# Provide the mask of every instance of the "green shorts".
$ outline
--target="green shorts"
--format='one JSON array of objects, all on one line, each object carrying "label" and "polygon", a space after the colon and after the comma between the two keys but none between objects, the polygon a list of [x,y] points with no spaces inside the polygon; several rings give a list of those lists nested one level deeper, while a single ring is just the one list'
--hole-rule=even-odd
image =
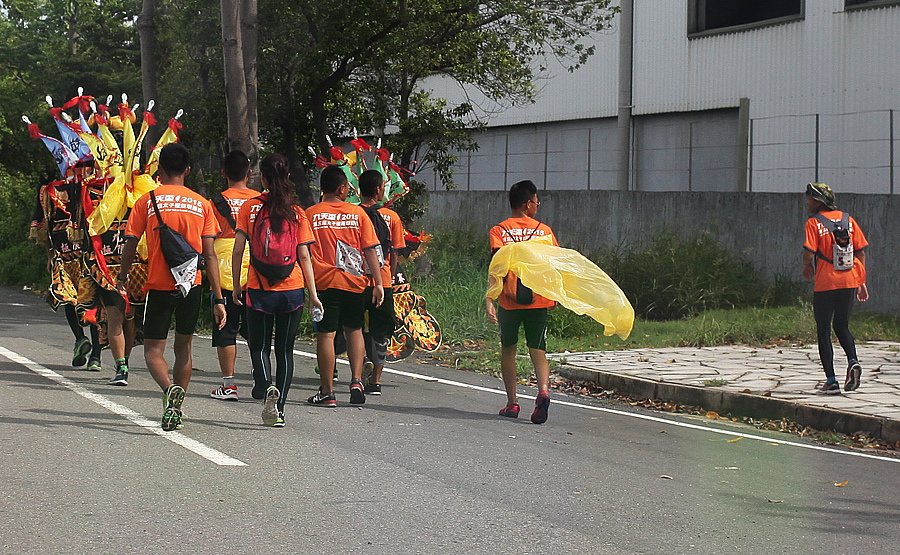
[{"label": "green shorts", "polygon": [[516,345],[518,341],[518,334],[520,325],[524,327],[527,347],[533,349],[546,351],[546,336],[549,311],[545,308],[508,310],[498,307],[498,316],[502,346],[507,347]]}]

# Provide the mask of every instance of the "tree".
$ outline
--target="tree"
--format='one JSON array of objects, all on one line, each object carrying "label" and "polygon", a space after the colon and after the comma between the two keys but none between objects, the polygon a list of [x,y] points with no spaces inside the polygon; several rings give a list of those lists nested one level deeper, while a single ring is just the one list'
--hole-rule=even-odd
[{"label": "tree", "polygon": [[228,150],[237,149],[247,153],[251,160],[258,160],[257,72],[256,68],[257,32],[257,0],[221,0],[224,70],[227,112],[228,116]]},{"label": "tree", "polygon": [[[145,103],[151,100],[159,100],[157,85],[157,42],[155,17],[156,7],[156,0],[142,0],[142,10],[137,20],[137,27],[139,31],[140,41],[142,89],[143,98]],[[148,133],[147,142],[151,144],[155,143],[159,136],[158,130]]]}]

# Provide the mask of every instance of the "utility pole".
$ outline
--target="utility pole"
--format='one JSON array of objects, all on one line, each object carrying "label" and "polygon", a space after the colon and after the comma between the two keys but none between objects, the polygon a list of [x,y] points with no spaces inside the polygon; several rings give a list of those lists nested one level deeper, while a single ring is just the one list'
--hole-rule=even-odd
[{"label": "utility pole", "polygon": [[633,0],[622,0],[620,8],[619,53],[619,70],[618,115],[617,123],[618,131],[618,141],[617,188],[621,190],[629,190],[631,150],[632,104],[633,41]]}]

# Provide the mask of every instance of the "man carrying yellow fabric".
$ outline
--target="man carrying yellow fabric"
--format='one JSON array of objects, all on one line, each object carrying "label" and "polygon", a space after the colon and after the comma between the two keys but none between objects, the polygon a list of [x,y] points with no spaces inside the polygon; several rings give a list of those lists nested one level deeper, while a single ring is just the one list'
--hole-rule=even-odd
[{"label": "man carrying yellow fabric", "polygon": [[[214,214],[222,231],[215,240],[215,250],[218,256],[220,278],[223,286],[233,283],[231,261],[235,238],[236,219],[242,205],[248,200],[258,197],[261,193],[248,187],[250,176],[250,161],[245,153],[235,150],[227,154],[222,163],[222,174],[227,182],[227,189],[213,196],[211,200],[214,208]],[[221,329],[213,329],[211,345],[217,349],[219,363],[223,378],[223,385],[211,391],[211,398],[223,400],[238,400],[238,389],[234,381],[237,334],[246,337],[246,316],[244,306],[235,304],[233,300],[232,291],[222,290],[226,311],[226,325]],[[241,271],[241,284],[246,286],[250,252],[246,249]]]},{"label": "man carrying yellow fabric", "polygon": [[[510,272],[504,277],[503,289],[499,297],[499,309],[496,309],[491,298],[485,297],[486,310],[489,320],[495,324],[499,323],[501,338],[501,371],[508,399],[507,405],[498,413],[503,417],[517,418],[520,409],[517,399],[517,388],[516,356],[519,327],[524,327],[527,344],[537,380],[539,392],[531,419],[534,424],[543,424],[547,419],[550,402],[549,389],[549,364],[546,357],[546,334],[549,309],[555,306],[555,302],[539,295],[523,285],[514,273]],[[534,183],[526,180],[515,183],[508,192],[512,216],[490,229],[489,236],[492,255],[505,245],[536,239],[549,237],[553,245],[559,245],[550,227],[534,219],[540,203]]]}]

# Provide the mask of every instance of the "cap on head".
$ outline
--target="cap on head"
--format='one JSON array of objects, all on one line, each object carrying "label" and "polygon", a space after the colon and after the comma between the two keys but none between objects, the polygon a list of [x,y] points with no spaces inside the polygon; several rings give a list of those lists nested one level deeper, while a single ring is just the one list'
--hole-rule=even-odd
[{"label": "cap on head", "polygon": [[836,210],[835,196],[830,186],[824,183],[808,183],[806,190],[806,195],[822,203],[827,208],[831,210]]}]

